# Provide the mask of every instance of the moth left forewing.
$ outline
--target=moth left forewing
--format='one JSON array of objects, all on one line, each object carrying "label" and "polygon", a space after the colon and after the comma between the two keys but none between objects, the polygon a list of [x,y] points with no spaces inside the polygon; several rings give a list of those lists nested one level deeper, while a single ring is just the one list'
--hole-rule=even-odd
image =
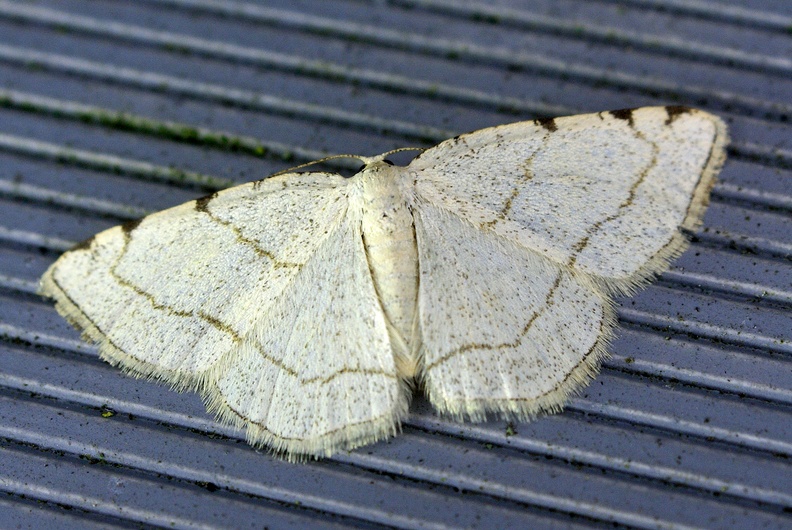
[{"label": "moth left forewing", "polygon": [[586,276],[607,290],[627,291],[666,267],[669,259],[679,253],[686,243],[678,229],[695,227],[702,217],[708,193],[725,156],[726,130],[720,119],[704,112],[678,107],[651,107],[511,124],[478,131],[444,142],[422,154],[408,167],[414,177],[416,194],[425,201],[445,209],[480,228],[535,251]]},{"label": "moth left forewing", "polygon": [[[283,288],[316,246],[307,235],[323,233],[318,225],[333,225],[342,214],[345,179],[339,175],[327,174],[298,175],[294,174],[231,188],[151,215],[101,233],[61,256],[42,277],[40,292],[56,300],[56,309],[99,345],[104,359],[138,375],[160,379],[180,388],[202,389],[211,369],[223,353],[236,347],[269,300]],[[295,228],[293,233],[271,229],[280,222],[290,222]],[[311,216],[301,215],[300,208],[311,207]]]},{"label": "moth left forewing", "polygon": [[272,301],[268,312],[243,339],[239,348],[220,361],[207,396],[208,406],[224,420],[245,429],[248,441],[257,446],[267,446],[291,460],[301,460],[308,456],[326,456],[394,435],[407,412],[410,394],[398,375],[383,314],[365,256],[358,217],[353,214],[347,216],[308,260],[290,284]]}]

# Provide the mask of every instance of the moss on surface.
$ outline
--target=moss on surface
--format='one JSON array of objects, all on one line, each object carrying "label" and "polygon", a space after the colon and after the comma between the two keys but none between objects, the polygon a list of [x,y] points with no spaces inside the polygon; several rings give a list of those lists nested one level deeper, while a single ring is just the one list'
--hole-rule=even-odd
[{"label": "moss on surface", "polygon": [[215,132],[176,122],[160,121],[128,113],[96,108],[80,109],[64,105],[60,108],[54,105],[37,104],[34,100],[26,100],[7,93],[0,93],[0,107],[27,112],[47,115],[62,119],[76,120],[86,124],[93,124],[117,130],[139,133],[180,142],[247,154],[259,158],[275,155],[284,160],[290,160],[294,158],[291,152],[272,153],[270,148],[257,141],[225,133]]}]

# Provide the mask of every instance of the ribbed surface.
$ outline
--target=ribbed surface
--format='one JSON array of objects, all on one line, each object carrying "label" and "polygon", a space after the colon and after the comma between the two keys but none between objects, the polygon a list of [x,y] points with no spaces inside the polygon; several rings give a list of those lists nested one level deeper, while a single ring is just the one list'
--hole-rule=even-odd
[{"label": "ribbed surface", "polygon": [[[524,528],[592,526],[778,528],[792,526],[792,11],[787,0],[561,0],[461,2],[442,0],[255,1],[205,0],[0,0],[0,491],[0,527],[45,528],[170,527],[233,528],[350,526]],[[619,303],[620,332],[600,377],[562,413],[530,424],[459,424],[438,418],[424,401],[416,400],[401,437],[324,461],[295,466],[251,450],[235,431],[216,425],[197,397],[126,377],[103,362],[34,290],[39,276],[62,250],[108,226],[330,153],[374,154],[403,145],[427,146],[458,132],[532,117],[667,103],[692,105],[718,113],[729,121],[733,143],[709,210],[692,246],[656,284]]]}]

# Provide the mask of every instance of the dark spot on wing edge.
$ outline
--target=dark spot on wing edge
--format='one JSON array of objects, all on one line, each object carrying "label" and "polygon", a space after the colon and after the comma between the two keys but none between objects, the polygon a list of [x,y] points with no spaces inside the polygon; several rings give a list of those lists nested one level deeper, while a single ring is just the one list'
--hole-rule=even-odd
[{"label": "dark spot on wing edge", "polygon": [[665,109],[668,115],[668,117],[665,123],[666,125],[670,125],[678,116],[691,112],[692,110],[691,108],[683,106],[666,106]]},{"label": "dark spot on wing edge", "polygon": [[540,126],[551,132],[557,131],[557,126],[555,122],[554,118],[539,118],[533,121]]},{"label": "dark spot on wing edge", "polygon": [[133,220],[123,224],[121,227],[123,232],[128,235],[137,228],[140,223],[142,222],[143,218]]},{"label": "dark spot on wing edge", "polygon": [[207,207],[210,202],[218,196],[217,192],[208,195],[200,198],[195,201],[195,210],[201,212],[207,212]]},{"label": "dark spot on wing edge", "polygon": [[70,251],[85,250],[89,249],[93,242],[95,238],[95,236],[91,236],[91,237],[83,241],[78,243],[71,248]]},{"label": "dark spot on wing edge", "polygon": [[621,109],[617,110],[609,111],[610,114],[616,118],[627,121],[632,128],[633,124],[633,113],[634,109]]}]

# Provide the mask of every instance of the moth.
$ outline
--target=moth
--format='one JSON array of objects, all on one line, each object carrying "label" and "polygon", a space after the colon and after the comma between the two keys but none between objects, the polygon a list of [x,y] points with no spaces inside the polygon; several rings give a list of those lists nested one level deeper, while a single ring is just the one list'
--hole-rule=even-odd
[{"label": "moth", "polygon": [[526,420],[562,410],[564,402],[597,374],[615,324],[612,296],[633,292],[663,270],[687,245],[682,230],[695,230],[702,218],[713,182],[725,159],[726,125],[714,115],[685,107],[649,107],[501,125],[458,136],[422,152],[405,167],[393,166],[384,156],[358,157],[365,166],[350,179],[328,172],[288,173],[234,187],[105,231],[63,254],[41,278],[40,293],[55,300],[57,311],[98,345],[102,358],[136,376],[160,380],[180,390],[197,391],[220,420],[244,429],[249,442],[291,459],[327,456],[397,434],[414,390],[421,389],[439,413],[461,420],[479,421],[490,415]]}]

